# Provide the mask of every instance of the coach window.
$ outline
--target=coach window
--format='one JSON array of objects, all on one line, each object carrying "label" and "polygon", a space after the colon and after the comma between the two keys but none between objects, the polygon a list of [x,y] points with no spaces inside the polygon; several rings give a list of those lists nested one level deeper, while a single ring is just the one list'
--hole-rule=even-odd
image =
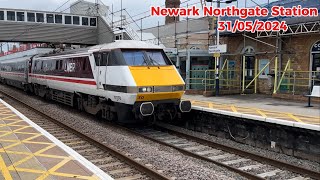
[{"label": "coach window", "polygon": [[36,13],[36,16],[37,22],[44,22],[44,14],[40,13]]},{"label": "coach window", "polygon": [[72,24],[71,17],[72,16],[65,16],[65,24]]},{"label": "coach window", "polygon": [[53,14],[47,14],[47,23],[54,23],[54,18]]},{"label": "coach window", "polygon": [[80,25],[80,20],[79,16],[73,16],[73,24],[76,25]]},{"label": "coach window", "polygon": [[62,24],[62,15],[55,15],[55,23]]},{"label": "coach window", "polygon": [[0,11],[0,20],[4,20],[4,11]]},{"label": "coach window", "polygon": [[97,25],[96,18],[90,18],[90,26],[96,26]]},{"label": "coach window", "polygon": [[25,21],[25,13],[23,12],[17,12],[17,21]]},{"label": "coach window", "polygon": [[13,11],[7,11],[7,20],[10,21],[15,21],[15,12]]},{"label": "coach window", "polygon": [[88,22],[89,24],[88,19],[89,18],[84,17],[82,17],[82,25],[87,26],[89,25]]},{"label": "coach window", "polygon": [[27,13],[27,21],[30,22],[35,22],[35,14],[33,13]]}]

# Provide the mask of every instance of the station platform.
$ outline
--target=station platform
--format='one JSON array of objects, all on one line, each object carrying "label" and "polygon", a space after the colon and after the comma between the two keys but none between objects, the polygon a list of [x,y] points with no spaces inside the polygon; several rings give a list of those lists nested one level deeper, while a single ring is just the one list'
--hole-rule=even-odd
[{"label": "station platform", "polygon": [[269,96],[263,95],[259,95],[251,94],[249,95],[230,95],[215,97],[205,97],[201,95],[184,95],[183,98],[192,102],[193,109],[203,111],[230,116],[239,117],[247,119],[262,121],[272,123],[289,126],[296,127],[318,131],[320,131],[320,103],[312,103],[313,107],[306,107],[307,103],[276,99]]},{"label": "station platform", "polygon": [[0,169],[1,167],[0,179],[4,179],[8,180],[13,179],[112,179],[112,178],[72,149],[61,142],[46,131],[34,123],[0,98]]}]

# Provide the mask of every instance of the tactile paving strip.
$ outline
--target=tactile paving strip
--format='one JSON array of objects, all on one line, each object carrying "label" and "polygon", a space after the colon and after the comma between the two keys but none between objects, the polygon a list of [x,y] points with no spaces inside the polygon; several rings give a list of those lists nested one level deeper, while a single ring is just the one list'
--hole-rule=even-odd
[{"label": "tactile paving strip", "polygon": [[99,179],[98,177],[68,154],[25,121],[3,104],[0,101],[0,166],[1,170],[0,179],[56,179],[66,179],[70,178],[85,179]]},{"label": "tactile paving strip", "polygon": [[253,115],[258,116],[265,118],[272,118],[284,120],[289,121],[297,122],[315,125],[320,125],[320,122],[319,117],[307,116],[299,115],[286,112],[282,112],[270,111],[256,108],[242,107],[236,106],[232,104],[223,104],[204,101],[192,100],[190,100],[193,106],[197,106],[201,107],[214,109],[228,111],[238,113]]}]

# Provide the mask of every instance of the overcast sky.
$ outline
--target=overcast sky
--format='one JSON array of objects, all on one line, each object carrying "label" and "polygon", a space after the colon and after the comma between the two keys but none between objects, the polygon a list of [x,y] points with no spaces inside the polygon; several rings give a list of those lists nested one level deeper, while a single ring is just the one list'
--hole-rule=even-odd
[{"label": "overcast sky", "polygon": [[[59,11],[67,9],[71,4],[78,0],[18,0],[0,0],[0,8],[10,8],[29,9],[34,10],[53,11],[55,10],[66,2],[69,2],[63,6]],[[132,16],[136,15],[149,10],[151,6],[161,6],[165,4],[165,0],[123,0],[123,6],[130,14]],[[143,20],[143,25],[145,28],[148,27],[156,26],[159,20],[162,25],[164,22],[164,17],[151,17]],[[120,0],[101,0],[105,5],[110,6],[110,10],[113,3],[114,11],[121,10],[121,5]],[[269,2],[268,0],[238,0],[239,7],[244,7],[246,1],[247,1],[247,6],[253,6],[256,4],[253,2],[257,2],[261,4]],[[187,4],[191,5],[197,3],[196,5],[200,8],[200,0],[181,0],[181,2],[186,2],[180,6],[187,6]],[[137,19],[149,15],[149,12],[143,14],[139,16],[135,16],[134,19]],[[86,0],[91,2],[95,2],[95,0]],[[236,1],[232,4],[236,5]],[[275,0],[269,0],[271,2]],[[140,25],[140,21],[138,24]]]},{"label": "overcast sky", "polygon": [[[6,8],[25,9],[47,11],[55,11],[59,7],[64,4],[65,5],[55,12],[59,12],[63,10],[68,9],[64,12],[69,12],[70,5],[78,0],[0,0],[0,8]],[[146,11],[150,10],[150,6],[164,6],[166,0],[123,0],[123,8],[125,8],[135,20],[149,15],[151,13]],[[164,24],[164,17],[150,17],[143,20],[143,28],[145,28],[157,26],[159,20],[160,25]],[[255,6],[257,1],[260,4],[264,4],[269,1],[272,2],[276,0],[238,0],[239,7],[244,7],[245,5],[249,6]],[[115,11],[121,10],[121,0],[100,0],[106,5],[111,7],[113,5]],[[181,6],[184,7],[194,5],[201,7],[200,0],[181,0],[182,4]],[[132,23],[133,29],[138,27]],[[95,2],[95,0],[87,0],[85,1]],[[229,5],[237,5],[237,3],[235,2]],[[140,21],[136,23],[140,26]],[[139,14],[142,15],[135,16]],[[206,5],[210,5],[209,3]]]}]

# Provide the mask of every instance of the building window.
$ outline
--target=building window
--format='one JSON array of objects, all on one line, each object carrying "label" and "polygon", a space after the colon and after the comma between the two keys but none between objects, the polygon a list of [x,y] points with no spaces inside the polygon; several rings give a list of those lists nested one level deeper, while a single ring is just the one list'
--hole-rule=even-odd
[{"label": "building window", "polygon": [[47,14],[47,23],[54,23],[54,18],[53,14]]},{"label": "building window", "polygon": [[84,17],[82,17],[82,25],[87,26],[89,25],[88,18]]},{"label": "building window", "polygon": [[44,22],[44,14],[40,13],[36,13],[37,22]]},{"label": "building window", "polygon": [[30,22],[35,22],[35,14],[33,13],[27,13],[27,21]]},{"label": "building window", "polygon": [[55,23],[57,23],[62,24],[62,15],[55,15]]},{"label": "building window", "polygon": [[7,20],[10,21],[15,21],[15,12],[13,11],[7,11]]},{"label": "building window", "polygon": [[4,11],[0,11],[0,20],[4,20]]},{"label": "building window", "polygon": [[90,18],[90,26],[96,26],[97,24],[96,18]]},{"label": "building window", "polygon": [[73,16],[73,24],[75,25],[79,25],[80,24],[80,20],[79,16]]},{"label": "building window", "polygon": [[122,35],[120,34],[121,35],[117,35],[115,36],[116,40],[122,40]]},{"label": "building window", "polygon": [[65,24],[72,24],[71,17],[72,16],[65,16]]},{"label": "building window", "polygon": [[17,12],[17,21],[25,21],[25,13],[23,12]]}]

